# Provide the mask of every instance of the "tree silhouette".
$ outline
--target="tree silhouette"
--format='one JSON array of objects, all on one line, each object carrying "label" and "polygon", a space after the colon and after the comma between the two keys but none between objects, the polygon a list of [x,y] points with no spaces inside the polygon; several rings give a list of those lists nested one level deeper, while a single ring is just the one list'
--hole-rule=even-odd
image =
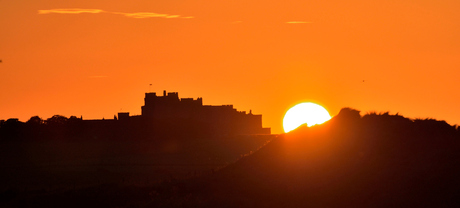
[{"label": "tree silhouette", "polygon": [[55,125],[60,126],[65,125],[68,120],[68,118],[64,116],[60,115],[55,115],[50,118],[49,118],[44,122],[48,125],[52,125],[51,126]]},{"label": "tree silhouette", "polygon": [[18,138],[21,137],[24,132],[23,131],[24,123],[19,121],[20,120],[13,118],[11,118],[1,123],[2,124],[0,130],[0,140],[13,140]]},{"label": "tree silhouette", "polygon": [[32,116],[26,123],[26,124],[31,125],[40,125],[44,124],[44,120],[38,116]]}]

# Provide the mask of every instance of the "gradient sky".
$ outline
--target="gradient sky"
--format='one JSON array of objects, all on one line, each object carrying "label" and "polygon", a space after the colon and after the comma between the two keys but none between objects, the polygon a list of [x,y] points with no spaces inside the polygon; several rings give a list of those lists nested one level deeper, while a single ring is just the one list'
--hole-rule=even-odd
[{"label": "gradient sky", "polygon": [[84,119],[111,118],[119,111],[128,111],[139,115],[145,92],[178,91],[180,97],[202,97],[205,105],[233,104],[236,109],[263,115],[263,126],[272,128],[272,133],[281,133],[284,113],[291,107],[302,101],[315,102],[327,108],[332,116],[344,107],[356,108],[364,113],[372,111],[398,113],[411,118],[435,118],[452,124],[460,124],[460,0],[431,1],[425,0],[379,0],[375,1],[361,0],[336,1],[274,0],[259,1],[245,0],[222,1],[208,0],[133,0],[129,1],[107,0],[98,1],[80,0],[59,1],[55,0],[39,1],[16,0],[12,1],[0,1],[0,84],[0,119],[17,118],[24,122],[36,114],[45,119],[57,114],[67,116],[82,115]]}]

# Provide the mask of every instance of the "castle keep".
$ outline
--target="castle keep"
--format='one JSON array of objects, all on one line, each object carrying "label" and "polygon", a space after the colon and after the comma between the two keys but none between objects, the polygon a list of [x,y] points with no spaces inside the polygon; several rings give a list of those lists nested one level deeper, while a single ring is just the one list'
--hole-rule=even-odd
[{"label": "castle keep", "polygon": [[202,98],[192,99],[194,98],[179,98],[178,92],[168,92],[164,91],[162,96],[159,96],[155,93],[145,93],[144,104],[141,108],[141,116],[129,116],[129,113],[118,113],[118,120],[123,121],[131,121],[137,123],[141,122],[153,131],[160,133],[176,133],[180,130],[183,134],[204,135],[226,135],[249,134],[270,134],[270,128],[262,128],[262,115],[256,115],[251,112],[247,113],[244,111],[238,111],[231,105],[221,105],[217,106],[207,105],[203,105]]}]

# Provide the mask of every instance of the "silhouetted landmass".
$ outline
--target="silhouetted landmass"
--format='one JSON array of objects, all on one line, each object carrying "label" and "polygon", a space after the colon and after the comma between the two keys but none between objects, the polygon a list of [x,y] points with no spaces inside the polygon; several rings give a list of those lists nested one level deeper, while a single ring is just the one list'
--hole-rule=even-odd
[{"label": "silhouetted landmass", "polygon": [[192,181],[188,187],[184,187],[184,192],[200,193],[198,198],[207,200],[211,206],[239,207],[458,207],[460,203],[460,139],[458,126],[450,126],[446,122],[429,119],[423,120],[419,119],[413,120],[397,115],[371,113],[361,117],[358,110],[346,108],[326,124],[309,128],[303,127],[279,137],[251,156],[242,159],[209,178]]},{"label": "silhouetted landmass", "polygon": [[127,185],[147,185],[163,180],[209,174],[215,169],[234,162],[243,155],[255,150],[273,137],[272,135],[243,135],[239,136],[223,137],[218,139],[208,138],[180,139],[162,139],[143,141],[136,140],[132,141],[59,141],[53,140],[47,141],[5,142],[0,145],[0,194],[6,190],[51,192],[76,189],[85,187],[111,183]]},{"label": "silhouetted landmass", "polygon": [[141,187],[114,185],[100,186],[56,193],[19,195],[12,199],[7,205],[32,205],[44,207],[55,206],[78,207],[89,205],[95,205],[99,207],[458,207],[460,203],[460,140],[459,128],[433,119],[410,119],[397,115],[371,113],[361,116],[359,111],[345,107],[339,114],[324,124],[311,127],[301,127],[289,133],[278,136],[259,150],[212,174],[183,180],[170,180],[151,186]]},{"label": "silhouetted landmass", "polygon": [[48,140],[107,140],[111,141],[118,140],[137,140],[161,138],[171,138],[218,137],[232,135],[263,134],[270,134],[270,128],[262,128],[262,115],[257,115],[243,111],[238,111],[231,105],[212,106],[202,104],[202,98],[195,99],[191,98],[179,98],[177,92],[166,93],[164,90],[163,96],[157,96],[156,93],[145,93],[145,104],[142,108],[142,115],[130,116],[128,112],[121,112],[112,119],[92,120],[85,120],[72,116],[69,118],[59,115],[44,120],[37,116],[31,117],[25,124],[17,119],[9,119],[5,121],[0,121],[0,141],[24,141],[31,140],[35,141]]},{"label": "silhouetted landmass", "polygon": [[[262,128],[262,116],[235,110],[232,105],[212,106],[202,104],[202,99],[179,98],[177,93],[165,93],[160,97],[153,93],[146,93],[145,104],[142,108],[142,115],[131,116],[126,112],[119,113],[113,119],[85,120],[81,117],[56,115],[46,120],[34,115],[26,123],[14,118],[0,121],[0,207],[8,206],[33,207],[42,206],[41,203],[29,204],[29,198],[44,198],[57,193],[85,190],[89,187],[92,191],[85,191],[84,195],[91,198],[103,193],[101,187],[113,187],[104,184],[115,184],[115,186],[146,186],[162,181],[174,180],[210,174],[219,168],[235,161],[243,155],[255,150],[273,137],[270,133],[270,128]],[[134,200],[122,197],[120,201],[113,198],[110,206]],[[43,206],[55,207],[46,201]],[[87,202],[92,199],[87,198],[81,202]],[[98,206],[96,202],[89,207]],[[78,206],[77,202],[69,206]],[[50,200],[55,201],[59,204],[60,200]]]}]

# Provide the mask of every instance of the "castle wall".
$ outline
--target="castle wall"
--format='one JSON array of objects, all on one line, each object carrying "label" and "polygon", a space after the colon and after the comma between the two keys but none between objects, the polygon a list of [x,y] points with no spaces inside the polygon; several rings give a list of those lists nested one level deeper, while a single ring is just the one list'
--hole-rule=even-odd
[{"label": "castle wall", "polygon": [[179,98],[178,92],[168,92],[164,91],[162,96],[157,96],[156,93],[146,93],[144,98],[145,104],[141,108],[142,112],[141,116],[154,123],[158,126],[162,126],[166,128],[165,124],[176,126],[176,128],[181,128],[185,130],[201,132],[207,134],[270,134],[270,128],[262,128],[262,115],[246,114],[246,112],[239,112],[231,105],[223,105],[219,106],[203,105],[202,98],[195,99],[191,98]]}]

